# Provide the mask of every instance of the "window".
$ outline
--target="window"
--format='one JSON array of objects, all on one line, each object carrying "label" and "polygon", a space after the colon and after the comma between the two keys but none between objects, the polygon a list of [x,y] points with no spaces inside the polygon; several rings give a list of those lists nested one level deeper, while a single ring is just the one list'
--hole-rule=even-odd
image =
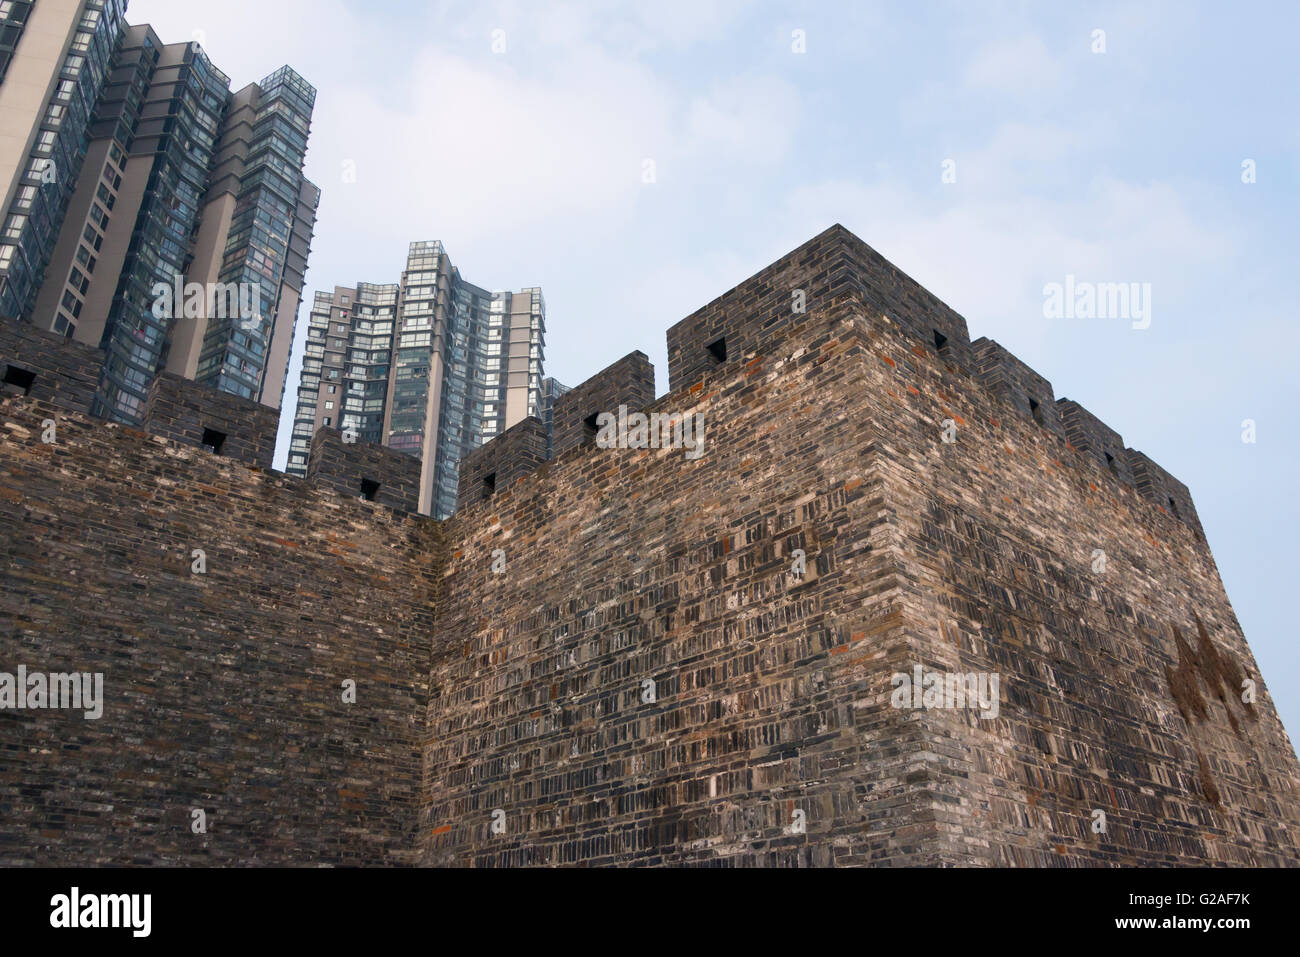
[{"label": "window", "polygon": [[484,477],[482,485],[482,493],[481,498],[485,500],[494,495],[496,490],[496,473],[494,472]]},{"label": "window", "polygon": [[727,357],[727,350],[725,336],[711,343],[707,347],[708,352],[712,355],[716,363],[720,364],[725,362]]},{"label": "window", "polygon": [[584,442],[594,442],[598,434],[599,430],[598,422],[599,418],[599,413],[593,413],[584,420]]},{"label": "window", "polygon": [[374,501],[377,494],[380,488],[380,483],[370,479],[364,478],[360,482],[361,494],[361,498],[366,501]]},{"label": "window", "polygon": [[934,343],[937,350],[942,351],[945,347],[949,338],[937,330],[933,330]]}]

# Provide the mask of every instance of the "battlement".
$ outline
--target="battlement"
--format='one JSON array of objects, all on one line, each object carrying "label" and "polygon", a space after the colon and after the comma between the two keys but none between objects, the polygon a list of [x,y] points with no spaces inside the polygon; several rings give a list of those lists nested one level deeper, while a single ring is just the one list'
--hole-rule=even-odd
[{"label": "battlement", "polygon": [[[682,392],[706,376],[728,376],[743,364],[780,347],[803,327],[808,313],[829,314],[833,307],[865,311],[870,321],[884,321],[914,339],[913,354],[938,358],[946,368],[963,373],[1009,403],[1017,413],[1101,464],[1112,476],[1202,533],[1187,487],[1154,464],[1143,473],[1153,477],[1139,482],[1133,464],[1136,453],[1126,448],[1122,436],[1072,400],[1056,398],[1052,384],[996,341],[983,337],[971,343],[964,319],[838,223],[676,324],[667,333],[671,395]],[[596,416],[625,404],[630,412],[643,410],[654,402],[653,367],[639,350],[624,357],[555,401],[554,459],[596,437]],[[492,460],[492,467],[479,469],[466,502],[481,500],[476,483],[489,474],[507,472],[515,479],[540,465],[530,447],[523,462],[509,466],[511,452],[496,445],[504,436],[486,442],[476,461]]]},{"label": "battlement", "polygon": [[204,447],[217,454],[263,469],[272,469],[279,416],[278,411],[252,400],[210,388],[172,373],[162,372],[155,379],[151,387],[143,415],[143,427],[149,432],[182,444]]},{"label": "battlement", "polygon": [[547,461],[545,426],[538,418],[530,416],[463,457],[459,467],[458,488],[458,506],[462,507],[494,496]]},{"label": "battlement", "polygon": [[[154,389],[153,435],[30,398],[0,395],[0,653],[34,671],[104,673],[103,721],[55,710],[0,720],[0,804],[0,863],[579,865],[1293,865],[1300,857],[1300,770],[1203,538],[1187,532],[1196,515],[1184,487],[1073,403],[1048,402],[1078,450],[1037,420],[1052,387],[995,343],[970,344],[970,367],[853,294],[818,302],[753,347],[640,410],[702,425],[696,445],[573,446],[547,465],[543,424],[530,417],[461,461],[461,509],[445,523],[357,499],[410,503],[415,462],[318,432],[307,482],[253,465],[264,455],[264,423],[237,399],[204,407],[205,390],[165,378]],[[562,413],[571,435],[602,405],[636,405],[649,394],[649,361],[635,352],[591,379]],[[899,701],[894,682],[920,669],[1002,679],[979,708]],[[221,425],[244,461],[200,451],[201,432]],[[208,835],[190,831],[194,808],[216,819]],[[1222,692],[1256,680],[1257,702]],[[1106,450],[1130,469],[1132,486],[1105,463]],[[1099,807],[1109,815],[1104,835],[1089,827]]]},{"label": "battlement", "polygon": [[[272,470],[279,422],[279,410],[165,371],[154,377],[142,416],[142,430],[179,444],[203,448],[214,454],[261,470]],[[93,403],[105,355],[103,351],[41,330],[30,324],[0,318],[0,370],[5,375],[0,394],[18,396],[104,421],[93,414]],[[321,429],[313,439],[307,481],[355,497],[363,497],[396,510],[417,511],[420,460],[368,442],[346,443],[337,429]]]},{"label": "battlement", "polygon": [[969,336],[964,318],[838,223],[671,327],[667,332],[670,390],[675,391],[720,368],[747,361],[769,344],[784,337],[789,326],[803,314],[827,308],[838,299],[849,297],[912,333],[947,360],[969,368]]},{"label": "battlement", "polygon": [[1119,480],[1130,486],[1136,485],[1125,451],[1126,447],[1123,437],[1075,401],[1061,398],[1058,403],[1069,443],[1078,450],[1087,454],[1113,474]]},{"label": "battlement", "polygon": [[1032,419],[1063,440],[1066,436],[1065,427],[1056,401],[1052,384],[995,341],[981,337],[972,344],[972,354],[978,379],[988,388],[1008,401],[1024,416]]},{"label": "battlement", "polygon": [[1139,493],[1153,502],[1161,509],[1189,526],[1204,540],[1204,533],[1190,492],[1184,484],[1142,453],[1133,449],[1125,449],[1125,457]]},{"label": "battlement", "polygon": [[46,401],[58,407],[89,414],[92,406],[104,357],[103,352],[73,340],[39,329],[33,325],[6,318],[0,318],[0,374],[4,375],[0,389],[3,393],[24,395],[36,400]]},{"label": "battlement", "polygon": [[556,399],[554,406],[554,422],[553,455],[557,458],[571,449],[595,440],[597,430],[596,416],[605,412],[616,412],[620,405],[625,405],[629,411],[640,411],[655,401],[654,367],[643,352],[637,351],[629,354]]},{"label": "battlement", "polygon": [[316,432],[311,442],[306,475],[307,481],[395,509],[411,512],[418,511],[421,464],[419,459],[384,446],[356,441],[348,442],[340,430],[323,427]]}]

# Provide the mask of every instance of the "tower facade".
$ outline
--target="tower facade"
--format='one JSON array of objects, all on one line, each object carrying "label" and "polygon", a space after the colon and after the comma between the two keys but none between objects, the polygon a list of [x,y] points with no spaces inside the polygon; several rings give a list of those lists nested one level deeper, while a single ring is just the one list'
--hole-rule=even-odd
[{"label": "tower facade", "polygon": [[30,318],[86,162],[92,115],[107,83],[112,59],[124,30],[125,0],[47,0],[0,3],[0,193],[3,197],[3,227],[0,231],[0,316]]},{"label": "tower facade", "polygon": [[287,468],[291,474],[305,474],[312,435],[321,427],[336,427],[363,441],[377,441],[421,460],[421,512],[445,518],[456,509],[460,462],[466,454],[530,416],[542,415],[546,305],[540,288],[526,287],[517,292],[490,291],[463,280],[439,241],[412,242],[398,285],[360,284],[315,294]]},{"label": "tower facade", "polygon": [[[1292,866],[1300,862],[1300,764],[1227,596],[1188,488],[996,342],[970,338],[964,318],[837,225],[677,323],[668,333],[670,393],[656,399],[647,355],[634,351],[556,400],[557,453],[548,463],[541,421],[529,416],[462,459],[463,502],[446,522],[415,514],[416,460],[382,447],[341,444],[333,427],[314,435],[306,481],[268,470],[276,416],[260,404],[166,374],[155,381],[143,430],[107,428],[87,412],[101,358],[90,348],[19,323],[0,323],[0,658],[41,674],[104,673],[103,714],[85,721],[69,705],[0,719],[0,865],[422,864],[440,866]],[[220,840],[195,842],[190,809],[220,807]],[[622,407],[625,440],[602,441],[587,424]],[[0,709],[30,682],[0,673]],[[352,676],[364,693],[340,703],[339,676]],[[56,418],[58,469],[40,434]],[[193,574],[193,542],[206,550],[206,572]],[[807,312],[792,312],[791,289],[805,291]]]},{"label": "tower facade", "polygon": [[[170,371],[274,408],[280,404],[320,191],[302,177],[315,90],[288,66],[232,94],[229,80],[196,43],[164,44],[149,25],[124,26],[121,3],[87,2],[82,6],[26,171],[10,177],[13,212],[10,252],[0,251],[0,311],[103,350],[106,356],[95,411],[122,422],[139,423],[150,384],[159,371]],[[30,64],[17,56],[1,91],[32,73],[50,54],[39,50]],[[48,4],[40,3],[31,13],[20,51],[37,38],[29,35]]]},{"label": "tower facade", "polygon": [[349,440],[383,445],[385,414],[399,286],[360,283],[355,287],[337,287],[331,292],[316,292],[312,306],[286,472],[304,477],[307,472],[312,439],[320,428],[335,428],[345,433]]}]

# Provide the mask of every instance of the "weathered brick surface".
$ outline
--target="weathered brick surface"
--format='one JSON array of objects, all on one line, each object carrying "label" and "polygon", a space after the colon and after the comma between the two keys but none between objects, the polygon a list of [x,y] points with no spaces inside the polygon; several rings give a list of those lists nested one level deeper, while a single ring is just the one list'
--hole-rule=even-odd
[{"label": "weathered brick surface", "polygon": [[[487,502],[468,504],[448,523],[456,554],[448,568],[434,657],[427,756],[429,807],[423,824],[429,864],[487,865],[637,863],[813,864],[922,861],[925,809],[911,801],[908,764],[920,748],[919,727],[872,694],[868,677],[886,661],[903,661],[897,600],[869,428],[840,404],[866,376],[859,338],[811,330],[801,355],[663,398],[651,410],[706,415],[706,452],[693,463],[679,450],[596,450],[559,459]],[[808,551],[808,574],[799,581],[790,574],[792,548]],[[797,808],[808,814],[808,835],[783,834]],[[503,810],[506,835],[491,835],[492,811]],[[505,574],[493,574],[492,553],[505,551]],[[656,703],[642,703],[646,680],[656,682]]]},{"label": "weathered brick surface", "polygon": [[530,416],[469,454],[460,463],[458,478],[458,507],[483,500],[506,490],[513,483],[547,462],[547,440],[545,426],[539,419]]},{"label": "weathered brick surface", "polygon": [[[36,374],[28,394],[31,398],[48,402],[61,408],[88,413],[91,408],[104,356],[101,351],[47,331],[41,331],[31,324],[0,318],[0,376],[11,366]],[[0,391],[17,394],[19,389],[0,387]]]},{"label": "weathered brick surface", "polygon": [[1071,445],[1087,454],[1122,481],[1131,485],[1136,485],[1125,449],[1125,444],[1122,436],[1076,402],[1068,399],[1059,399],[1058,403],[1067,438]]},{"label": "weathered brick surface", "polygon": [[1065,429],[1052,384],[995,341],[981,337],[972,344],[973,370],[980,382],[1016,408],[1023,417],[1030,418],[1059,437],[1065,438]]},{"label": "weathered brick surface", "polygon": [[1203,539],[1204,534],[1194,502],[1187,486],[1173,476],[1144,454],[1132,449],[1125,449],[1125,456],[1139,492],[1153,502],[1162,510],[1171,514],[1188,525]]},{"label": "weathered brick surface", "polygon": [[[968,368],[970,342],[965,319],[838,223],[667,330],[670,389],[686,388],[719,365],[737,367],[784,338],[802,316],[794,312],[794,291],[802,290],[805,315],[827,311],[841,298],[850,297],[913,334],[930,348],[935,348],[937,335],[945,340],[941,354],[949,361]],[[721,339],[725,340],[726,362],[721,364],[708,347]]]},{"label": "weathered brick surface", "polygon": [[654,368],[645,354],[638,351],[631,353],[556,399],[554,405],[553,457],[557,457],[593,439],[594,418],[604,412],[617,413],[619,405],[625,405],[630,412],[641,411],[653,403],[655,396]]},{"label": "weathered brick surface", "polygon": [[335,490],[346,496],[362,497],[363,483],[372,482],[379,485],[371,500],[388,507],[413,512],[418,511],[421,464],[418,458],[372,443],[356,441],[346,442],[340,429],[322,428],[317,430],[310,447],[306,478],[308,482]]},{"label": "weathered brick surface", "polygon": [[224,435],[219,455],[270,470],[273,463],[279,412],[258,402],[213,389],[165,371],[154,379],[144,411],[143,426],[146,431],[183,444],[201,446],[205,430],[213,430]]},{"label": "weathered brick surface", "polygon": [[[706,455],[692,464],[678,451],[594,450],[553,462],[492,501],[463,508],[448,524],[454,547],[435,641],[426,761],[425,863],[482,866],[533,864],[1107,864],[1300,864],[1297,763],[1202,539],[1114,474],[864,305],[790,329],[790,342],[657,401],[654,410],[704,412],[709,423]],[[891,707],[892,675],[914,668],[1000,675],[1000,714]],[[810,573],[800,582],[790,573],[792,548],[805,549]],[[1259,682],[1259,702],[1243,706],[1238,697],[1243,676]],[[1106,812],[1107,834],[1092,834],[1093,811]],[[958,423],[956,443],[941,440],[944,419]],[[494,550],[507,554],[505,574],[492,573]],[[1093,572],[1097,548],[1110,557],[1106,572]],[[793,831],[794,812],[803,811],[807,833]],[[654,681],[655,701],[641,697],[645,680]]]},{"label": "weathered brick surface", "polygon": [[[962,356],[926,337],[939,308],[868,260],[866,277],[843,271],[857,247],[832,230],[731,294],[742,357],[700,367],[646,411],[704,416],[703,456],[681,449],[572,449],[546,465],[542,423],[528,419],[462,463],[462,508],[443,525],[342,494],[19,397],[0,399],[0,669],[105,671],[108,710],[100,723],[62,712],[0,712],[0,863],[157,862],[720,865],[1300,865],[1300,767],[1225,593],[1186,488],[1075,403],[1060,401],[1062,433],[1038,421],[1025,396],[1051,394],[1050,384],[983,340]],[[998,713],[894,706],[894,677],[914,669],[999,677]],[[771,310],[794,277],[823,294],[795,317]],[[209,810],[211,834],[190,835],[188,812]],[[340,683],[356,675],[358,704],[342,705]],[[207,575],[189,570],[194,547],[207,550]],[[53,416],[59,439],[43,444],[39,423]],[[497,475],[494,496],[480,496],[486,475]]]},{"label": "weathered brick surface", "polygon": [[[317,488],[304,481],[23,399],[6,398],[0,409],[0,670],[103,672],[106,704],[98,722],[71,711],[0,710],[0,865],[98,864],[409,864],[418,857],[415,824],[421,777],[418,745],[424,718],[439,542],[438,523]],[[208,812],[208,834],[190,833],[193,808]],[[58,441],[42,444],[39,423],[54,416]],[[206,574],[193,574],[193,549],[206,552]],[[343,681],[356,681],[356,704],[342,703]]]},{"label": "weathered brick surface", "polygon": [[[1300,770],[1200,531],[1150,501],[1090,451],[1073,449],[942,363],[912,355],[905,341],[880,336],[873,393],[881,399],[868,414],[898,453],[879,460],[900,548],[904,617],[929,669],[1002,674],[1003,701],[996,721],[960,711],[925,711],[931,737],[922,765],[935,814],[935,854],[941,862],[1013,864],[1299,864]],[[938,421],[952,417],[961,424],[955,444],[942,442]],[[1258,703],[1242,704],[1242,679],[1258,682]],[[1089,827],[1095,809],[1107,814],[1108,832],[1097,836]]]}]

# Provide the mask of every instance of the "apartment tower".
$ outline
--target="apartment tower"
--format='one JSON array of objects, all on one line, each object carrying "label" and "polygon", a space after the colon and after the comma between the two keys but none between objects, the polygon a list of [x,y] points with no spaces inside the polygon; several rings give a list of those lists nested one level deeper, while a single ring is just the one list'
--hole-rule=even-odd
[{"label": "apartment tower", "polygon": [[400,284],[341,287],[315,294],[286,471],[304,476],[311,439],[318,427],[339,427],[347,440],[378,441],[421,460],[420,512],[443,518],[456,509],[460,461],[464,455],[529,416],[543,415],[542,373],[546,308],[540,288],[526,287],[517,292],[492,292],[463,280],[439,241],[411,243]]},{"label": "apartment tower", "polygon": [[[50,212],[38,223],[22,209],[8,216],[16,242],[0,249],[0,311],[106,351],[94,411],[119,422],[138,423],[153,376],[164,369],[275,408],[280,405],[320,191],[302,175],[316,90],[288,66],[232,94],[229,79],[196,43],[163,44],[151,27],[122,25],[122,5],[86,1],[53,95],[70,100],[51,104],[10,206],[43,201]],[[42,144],[57,144],[45,127],[57,121],[76,148],[53,153],[52,173]],[[47,3],[42,0],[28,18],[20,54]],[[20,67],[32,73],[16,56],[0,91],[3,100]],[[91,67],[102,46],[104,68]]]},{"label": "apartment tower", "polygon": [[286,472],[305,477],[311,440],[318,429],[333,427],[345,432],[348,439],[384,445],[384,423],[399,286],[360,283],[355,287],[337,287],[331,292],[316,292],[311,310]]}]

